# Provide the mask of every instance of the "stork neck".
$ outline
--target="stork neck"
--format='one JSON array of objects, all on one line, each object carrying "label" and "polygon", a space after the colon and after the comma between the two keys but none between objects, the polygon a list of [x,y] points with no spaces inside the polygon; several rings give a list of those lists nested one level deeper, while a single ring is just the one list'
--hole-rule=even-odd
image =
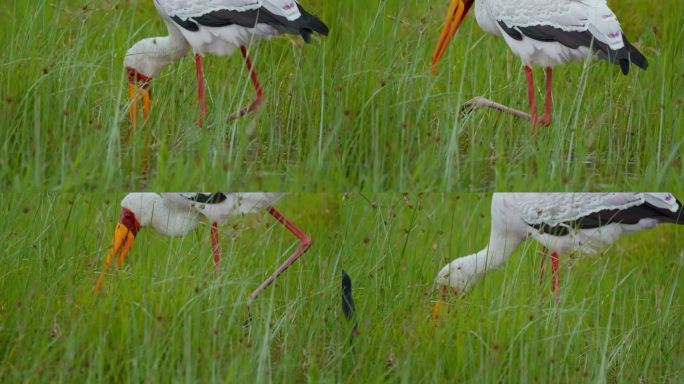
[{"label": "stork neck", "polygon": [[159,65],[163,67],[169,65],[183,57],[187,53],[189,46],[185,40],[176,38],[174,34],[169,36],[149,38],[143,40],[139,43],[144,47],[145,54],[150,58],[157,61]]},{"label": "stork neck", "polygon": [[143,75],[152,78],[157,77],[162,69],[180,59],[186,54],[190,47],[180,31],[168,25],[169,36],[149,38],[144,39],[135,44],[127,53],[125,62],[127,67],[132,68]]},{"label": "stork neck", "polygon": [[490,248],[489,246],[476,253],[461,258],[461,263],[466,266],[465,270],[470,272],[473,277],[479,277],[485,274],[489,271],[496,268],[501,265],[503,261],[501,258],[497,258],[493,252],[490,252]]},{"label": "stork neck", "polygon": [[166,23],[169,34],[166,38],[167,49],[169,53],[173,58],[174,61],[179,59],[186,54],[190,47],[188,42],[183,35],[175,25],[170,24],[170,22],[165,19],[165,23]]},{"label": "stork neck", "polygon": [[510,236],[498,236],[494,232],[490,237],[490,241],[487,247],[476,253],[462,258],[461,261],[468,266],[467,270],[471,272],[473,276],[479,277],[491,271],[500,267],[510,256],[522,241],[516,237]]}]

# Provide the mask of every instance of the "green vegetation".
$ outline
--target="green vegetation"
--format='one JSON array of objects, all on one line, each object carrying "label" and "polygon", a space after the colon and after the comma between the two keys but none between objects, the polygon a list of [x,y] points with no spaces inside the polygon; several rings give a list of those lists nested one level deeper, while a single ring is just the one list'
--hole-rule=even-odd
[{"label": "green vegetation", "polygon": [[[212,266],[208,226],[182,239],[169,239],[142,229],[125,267],[108,275],[102,295],[92,293],[118,213],[119,195],[0,195],[1,213],[0,233],[5,240],[0,283],[0,381],[139,382],[147,381],[228,382],[398,382],[453,381],[516,382],[681,382],[684,375],[684,315],[682,279],[684,271],[682,227],[668,226],[625,237],[599,258],[562,259],[560,304],[555,306],[548,279],[539,285],[539,246],[529,241],[500,269],[486,276],[464,299],[450,298],[447,313],[436,322],[431,317],[435,296],[433,278],[446,261],[484,248],[488,236],[490,196],[470,194],[289,195],[277,207],[315,238],[311,251],[257,300],[250,327],[244,327],[246,296],[293,248],[297,241],[263,212],[234,220],[221,228],[222,272],[216,276]],[[350,325],[344,320],[340,306],[340,269],[348,271],[354,283],[360,335],[349,345]]]},{"label": "green vegetation", "polygon": [[30,1],[9,0],[1,4],[0,119],[2,126],[0,177],[4,189],[62,190],[183,189],[189,188],[244,190],[344,191],[352,189],[371,191],[543,190],[684,189],[681,149],[684,144],[683,96],[684,26],[681,21],[684,0],[653,3],[634,0],[609,1],[628,35],[650,60],[650,69],[623,76],[617,67],[601,62],[570,64],[556,71],[555,124],[531,138],[529,124],[494,111],[479,111],[465,118],[459,117],[459,105],[481,94],[514,107],[528,108],[521,64],[501,40],[484,34],[471,16],[453,41],[437,77],[429,74],[429,60],[448,2],[435,0],[380,2],[307,0],[304,6],[330,24],[331,35],[305,46],[299,39],[279,38],[251,48],[266,94],[266,104],[258,113],[227,125],[226,118],[254,97],[239,53],[227,58],[209,57],[205,62],[210,115],[206,129],[197,129],[196,85],[193,62],[189,57],[166,69],[154,83],[153,116],[134,132],[129,123],[123,56],[128,47],[141,38],[166,34],[166,29],[150,1]]},{"label": "green vegetation", "polygon": [[[13,221],[3,220],[0,230],[5,239],[5,250],[0,257],[4,270],[0,284],[0,382],[32,381],[131,381],[166,381],[172,376],[179,380],[203,382],[228,378],[249,381],[254,378],[279,380],[297,373],[293,370],[304,363],[306,356],[301,354],[300,344],[327,345],[332,349],[318,351],[333,356],[343,353],[344,336],[338,319],[341,315],[339,305],[340,248],[338,198],[333,195],[309,195],[287,196],[277,207],[315,239],[315,246],[255,302],[251,326],[244,329],[243,324],[248,318],[245,302],[248,296],[297,246],[296,239],[264,212],[236,219],[221,228],[222,269],[219,275],[214,272],[208,224],[183,238],[168,239],[143,228],[139,233],[125,267],[106,277],[102,294],[96,295],[93,290],[118,217],[120,195],[95,196],[66,194],[17,196],[5,194],[0,196],[3,217],[12,217]],[[301,332],[302,338],[292,338],[293,332]]]},{"label": "green vegetation", "polygon": [[345,267],[355,278],[362,336],[356,345],[357,367],[353,377],[357,382],[401,381],[409,382],[680,382],[684,376],[684,328],[683,317],[684,233],[681,227],[669,226],[623,238],[601,257],[577,259],[562,258],[560,304],[556,307],[550,289],[550,273],[546,273],[546,282],[539,286],[540,246],[531,241],[525,243],[501,269],[485,276],[464,299],[451,298],[448,313],[435,323],[431,318],[435,295],[432,279],[448,261],[485,248],[489,234],[489,197],[470,194],[405,196],[386,194],[365,197],[351,196],[342,206],[343,226],[346,230],[343,255],[355,255],[350,265]]}]

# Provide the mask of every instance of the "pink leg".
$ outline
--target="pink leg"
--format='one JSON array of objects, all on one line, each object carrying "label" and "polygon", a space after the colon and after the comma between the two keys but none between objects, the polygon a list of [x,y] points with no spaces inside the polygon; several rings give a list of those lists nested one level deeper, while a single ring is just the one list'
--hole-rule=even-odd
[{"label": "pink leg", "polygon": [[203,125],[204,118],[207,113],[207,111],[205,99],[204,80],[202,64],[202,56],[196,53],[195,58],[198,86],[199,110],[199,118],[198,122],[200,129]]},{"label": "pink leg", "polygon": [[296,251],[268,278],[255,290],[250,294],[248,301],[248,307],[251,307],[252,303],[260,293],[273,283],[275,279],[279,276],[303,254],[308,250],[312,242],[309,236],[298,228],[273,207],[269,207],[268,211],[272,216],[282,224],[299,239],[300,244]]},{"label": "pink leg", "polygon": [[551,254],[552,268],[552,290],[556,297],[556,302],[558,302],[559,296],[559,290],[558,292],[559,284],[559,255],[556,251]]},{"label": "pink leg", "polygon": [[511,114],[519,118],[530,120],[530,115],[524,112],[501,104],[480,96],[478,96],[470,100],[464,104],[461,108],[461,113],[468,113],[474,109],[484,107],[498,110],[507,113]]},{"label": "pink leg", "polygon": [[260,84],[255,71],[253,68],[252,62],[248,54],[247,50],[245,46],[241,46],[241,51],[245,59],[246,65],[250,74],[251,81],[255,90],[257,95],[255,100],[247,107],[244,108],[230,117],[230,120],[234,120],[247,114],[253,112],[261,105],[262,101],[263,91]]},{"label": "pink leg", "polygon": [[538,123],[538,116],[537,105],[535,99],[535,93],[532,69],[528,66],[525,66],[525,72],[527,80],[528,90],[528,94],[530,106],[530,111],[532,126],[532,133],[535,134]]},{"label": "pink leg", "polygon": [[218,225],[215,221],[211,227],[211,236],[213,251],[214,264],[216,269],[219,270],[220,254],[218,244]]},{"label": "pink leg", "polygon": [[543,116],[539,121],[541,125],[546,126],[551,125],[552,121],[552,90],[553,68],[546,68],[546,87],[545,108],[545,112]]}]

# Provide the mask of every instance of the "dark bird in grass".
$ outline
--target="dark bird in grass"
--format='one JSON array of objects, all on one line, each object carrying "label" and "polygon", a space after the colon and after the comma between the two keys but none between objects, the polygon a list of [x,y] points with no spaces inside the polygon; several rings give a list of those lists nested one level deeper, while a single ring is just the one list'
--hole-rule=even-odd
[{"label": "dark bird in grass", "polygon": [[350,338],[350,343],[353,343],[354,337],[359,336],[358,326],[358,322],[356,316],[356,310],[353,298],[352,289],[352,282],[350,276],[345,272],[347,271],[342,270],[342,309],[345,316],[348,321],[352,322],[353,326],[352,332]]}]

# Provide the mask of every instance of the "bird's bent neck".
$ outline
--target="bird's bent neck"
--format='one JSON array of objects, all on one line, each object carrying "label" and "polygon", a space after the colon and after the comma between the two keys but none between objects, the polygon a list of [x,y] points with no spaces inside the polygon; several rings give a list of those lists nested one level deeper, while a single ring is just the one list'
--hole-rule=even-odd
[{"label": "bird's bent neck", "polygon": [[471,274],[471,278],[476,278],[481,276],[490,270],[498,267],[502,262],[500,257],[496,257],[497,255],[490,251],[490,247],[488,246],[476,253],[460,258],[460,261],[465,268],[463,269]]},{"label": "bird's bent neck", "polygon": [[174,28],[169,28],[169,36],[148,38],[142,40],[135,44],[126,54],[126,65],[137,70],[139,72],[148,77],[157,77],[161,69],[175,62],[184,56],[188,51],[190,47],[186,40],[178,30]]},{"label": "bird's bent neck", "polygon": [[184,56],[188,52],[188,47],[186,43],[180,43],[169,36],[164,37],[158,37],[145,39],[140,42],[145,49],[144,51],[149,60],[157,61],[156,62],[160,69],[175,62]]},{"label": "bird's bent neck", "polygon": [[490,237],[490,241],[487,247],[476,253],[466,256],[458,258],[449,264],[449,273],[450,285],[458,290],[467,289],[477,280],[487,273],[501,266],[509,257],[518,246],[522,240],[520,237],[509,235],[505,232],[493,231]]}]

